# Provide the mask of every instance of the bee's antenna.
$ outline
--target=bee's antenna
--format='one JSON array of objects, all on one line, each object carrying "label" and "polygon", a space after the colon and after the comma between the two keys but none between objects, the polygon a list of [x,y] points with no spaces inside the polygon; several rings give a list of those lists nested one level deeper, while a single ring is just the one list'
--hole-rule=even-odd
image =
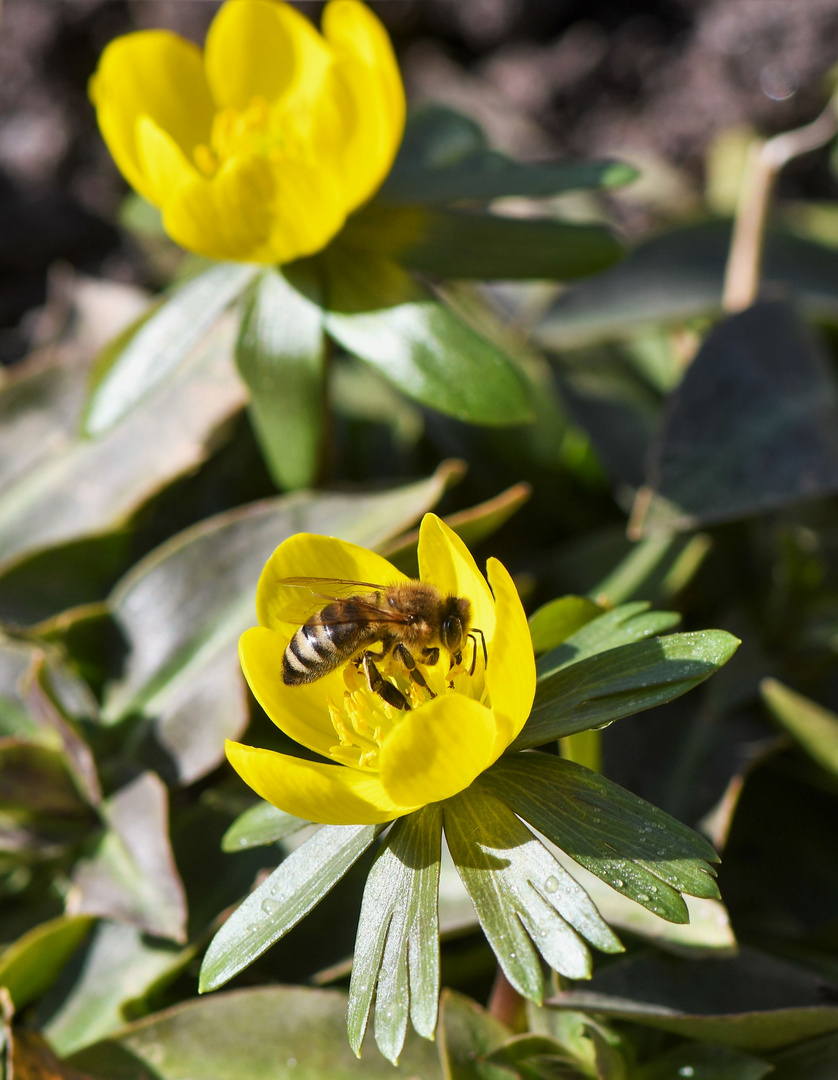
[{"label": "bee's antenna", "polygon": [[471,668],[469,673],[472,677],[476,667],[477,645],[476,635],[480,635],[484,657],[484,668],[488,662],[487,650],[485,636],[482,630],[478,628],[474,628],[469,632],[468,637],[473,641],[473,658]]}]

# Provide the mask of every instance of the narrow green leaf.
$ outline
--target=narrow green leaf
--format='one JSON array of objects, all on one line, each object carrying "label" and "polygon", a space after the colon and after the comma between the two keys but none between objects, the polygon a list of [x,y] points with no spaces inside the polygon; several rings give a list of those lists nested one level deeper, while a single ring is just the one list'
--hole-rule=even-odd
[{"label": "narrow green leaf", "polygon": [[702,897],[719,897],[713,870],[706,863],[719,861],[714,849],[704,838],[668,815],[609,780],[573,762],[545,754],[533,753],[505,756],[482,776],[480,783],[578,863],[619,892],[668,921],[682,923],[688,922],[687,908],[679,892]]},{"label": "narrow green leaf", "polygon": [[171,375],[188,353],[210,329],[221,314],[242,292],[257,272],[257,268],[249,264],[223,263],[214,266],[200,275],[175,288],[149,313],[124,332],[101,353],[94,369],[88,401],[82,423],[84,432],[91,436],[101,436],[117,423],[157,386]]},{"label": "narrow green leaf", "polygon": [[482,1008],[475,1002],[461,994],[446,988],[443,992],[440,1005],[439,1051],[444,1070],[445,1080],[510,1080],[509,1070],[487,1062],[486,1058],[510,1039],[511,1031],[507,1026]]},{"label": "narrow green leaf", "polygon": [[199,986],[201,992],[217,989],[252,962],[302,919],[343,876],[381,831],[381,826],[323,826],[315,835],[290,855],[267,880],[249,895],[223,925],[211,942],[202,964]]},{"label": "narrow green leaf", "polygon": [[542,977],[536,947],[553,969],[571,978],[589,978],[592,962],[583,938],[605,952],[619,952],[623,946],[602,919],[585,892],[504,803],[476,784],[444,804],[446,836],[451,854],[477,912],[480,923],[510,983],[526,998],[540,1003],[542,992]]},{"label": "narrow green leaf", "polygon": [[603,225],[569,223],[547,218],[535,220],[472,212],[466,213],[412,206],[400,207],[372,204],[350,219],[341,237],[341,242],[360,251],[385,252],[409,269],[443,278],[491,280],[540,279],[570,280],[604,270],[622,258],[623,249],[612,233]]},{"label": "narrow green leaf", "polygon": [[563,991],[548,1001],[550,1007],[599,1013],[689,1038],[756,1052],[782,1048],[802,1040],[838,1030],[838,1007],[824,1000],[822,978],[809,970],[745,947],[737,957],[696,961],[650,953],[620,960],[597,971],[589,987]]},{"label": "narrow green leaf", "polygon": [[301,829],[308,823],[285,812],[263,800],[242,813],[225,832],[221,845],[223,850],[230,853],[259,846],[275,843]]},{"label": "narrow green leaf", "polygon": [[101,805],[101,814],[108,827],[94,854],[78,863],[73,875],[73,891],[68,901],[70,912],[98,915],[129,923],[148,933],[183,943],[186,939],[187,904],[184,889],[174,861],[169,839],[167,790],[155,773],[147,772],[123,787]]},{"label": "narrow green leaf", "polygon": [[838,1060],[838,1034],[832,1033],[794,1045],[772,1056],[771,1060],[775,1068],[771,1075],[771,1080],[834,1080],[835,1072],[835,1065]]},{"label": "narrow green leaf", "polygon": [[375,1040],[382,1054],[395,1065],[403,1048],[409,1012],[414,1028],[425,1038],[432,1038],[436,1027],[439,986],[439,927],[437,907],[441,848],[442,812],[439,804],[433,804],[395,823],[368,876],[359,922],[351,980],[347,1018],[350,1045],[359,1056],[373,1002],[375,996]]},{"label": "narrow green leaf", "polygon": [[692,1042],[679,1046],[643,1065],[636,1074],[636,1080],[669,1080],[693,1077],[697,1080],[761,1080],[769,1074],[775,1076],[772,1064],[728,1047]]},{"label": "narrow green leaf", "polygon": [[[623,337],[643,328],[683,323],[720,314],[725,270],[731,239],[731,221],[714,219],[672,229],[641,243],[617,266],[562,293],[531,332],[540,346],[561,351],[573,346]],[[786,283],[793,294],[800,299],[808,319],[832,324],[838,311],[838,252],[833,247],[801,238],[773,228],[766,235],[762,279]]]},{"label": "narrow green leaf", "polygon": [[21,1010],[49,989],[91,928],[93,918],[86,916],[63,915],[34,927],[0,953],[0,986],[7,988],[17,1011]]},{"label": "narrow green leaf", "polygon": [[677,613],[650,611],[648,602],[641,601],[623,605],[592,619],[586,623],[538,661],[538,678],[544,678],[570,665],[619,646],[653,637],[678,624],[681,618]]},{"label": "narrow green leaf", "polygon": [[535,653],[540,654],[554,649],[588,623],[602,614],[602,610],[596,603],[586,598],[572,595],[558,598],[544,605],[530,616],[529,627]]},{"label": "narrow green leaf", "polygon": [[350,353],[370,364],[407,396],[462,421],[485,424],[517,424],[532,418],[525,381],[503,351],[472,329],[392,261],[335,244],[324,257],[329,281],[325,322],[327,332]]},{"label": "narrow green leaf", "polygon": [[401,1065],[397,1069],[375,1052],[365,1054],[363,1062],[356,1059],[345,1039],[346,995],[340,992],[297,986],[260,986],[189,1000],[127,1026],[107,1039],[74,1055],[69,1065],[87,1075],[115,1080],[144,1077],[159,1080],[183,1080],[188,1077],[218,1080],[425,1080],[443,1080],[436,1047],[422,1039],[408,1037]]},{"label": "narrow green leaf", "polygon": [[467,200],[488,201],[505,196],[549,196],[565,191],[617,186],[634,180],[638,174],[631,166],[614,161],[519,163],[487,148],[484,134],[475,122],[443,106],[431,105],[414,111],[408,119],[403,142],[392,170],[378,195],[380,199],[395,203],[441,203]]},{"label": "narrow green leaf", "polygon": [[810,757],[829,772],[838,775],[838,715],[790,689],[774,679],[764,679],[759,686],[763,699],[780,725]]},{"label": "narrow green leaf", "polygon": [[311,486],[316,476],[321,435],[325,347],[322,308],[310,298],[310,280],[269,268],[258,280],[245,306],[236,347],[236,360],[239,371],[250,392],[250,414],[266,461],[276,483],[284,490]]},{"label": "narrow green leaf", "polygon": [[729,660],[739,645],[739,640],[723,630],[673,635],[614,648],[562,669],[539,681],[532,712],[523,730],[510,749],[514,751],[542,745],[551,740],[590,728],[606,725],[617,719],[672,700],[697,686]]}]

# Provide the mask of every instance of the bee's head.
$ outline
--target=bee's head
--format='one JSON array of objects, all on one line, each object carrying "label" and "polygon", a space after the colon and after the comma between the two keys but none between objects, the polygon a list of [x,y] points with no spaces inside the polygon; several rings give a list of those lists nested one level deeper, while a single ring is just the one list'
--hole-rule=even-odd
[{"label": "bee's head", "polygon": [[450,596],[444,600],[440,630],[440,639],[443,646],[451,653],[455,653],[460,650],[466,637],[471,617],[470,604],[467,598]]}]

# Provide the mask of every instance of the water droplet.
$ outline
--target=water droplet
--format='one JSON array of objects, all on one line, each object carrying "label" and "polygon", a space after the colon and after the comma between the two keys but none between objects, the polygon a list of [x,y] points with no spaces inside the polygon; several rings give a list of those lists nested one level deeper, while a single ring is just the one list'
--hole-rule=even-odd
[{"label": "water droplet", "polygon": [[601,819],[597,816],[596,816],[592,819],[594,824],[599,824]]},{"label": "water droplet", "polygon": [[684,1065],[678,1069],[678,1075],[681,1077],[685,1077],[687,1078],[695,1076],[695,1071],[693,1067],[689,1065]]},{"label": "water droplet", "polygon": [[642,902],[647,902],[650,900],[650,896],[645,893],[637,893],[637,899]]},{"label": "water droplet", "polygon": [[288,1068],[292,1068],[296,1066],[297,1062],[296,1058],[291,1057],[286,1060],[286,1065]]},{"label": "water droplet", "polygon": [[515,959],[516,957],[516,953],[514,952],[512,952],[508,955],[510,955],[510,959]]},{"label": "water droplet", "polygon": [[269,916],[274,914],[280,909],[280,905],[275,899],[267,898],[262,901],[261,908],[264,913]]},{"label": "water droplet", "polygon": [[549,893],[554,893],[558,890],[559,882],[557,878],[551,875],[546,880],[544,884],[545,891]]},{"label": "water droplet", "polygon": [[618,889],[622,889],[626,883],[622,879],[618,878],[613,881],[613,886]]},{"label": "water droplet", "polygon": [[649,892],[653,894],[657,893],[657,887],[653,886],[649,886]]}]

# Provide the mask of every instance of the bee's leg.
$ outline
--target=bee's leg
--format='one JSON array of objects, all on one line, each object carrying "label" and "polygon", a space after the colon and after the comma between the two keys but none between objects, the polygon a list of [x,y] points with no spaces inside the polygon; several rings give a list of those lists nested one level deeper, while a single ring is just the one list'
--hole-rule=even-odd
[{"label": "bee's leg", "polygon": [[404,665],[407,669],[412,680],[421,687],[426,688],[433,699],[436,695],[427,685],[425,678],[416,666],[416,661],[410,652],[402,643],[398,643],[394,649],[394,653]]},{"label": "bee's leg", "polygon": [[370,689],[379,695],[387,703],[398,710],[409,710],[411,707],[404,695],[391,683],[383,678],[375,664],[375,659],[380,659],[380,654],[374,654],[366,651],[362,656],[362,664]]},{"label": "bee's leg", "polygon": [[434,666],[438,662],[440,651],[438,647],[423,648],[423,662],[430,666]]},{"label": "bee's leg", "polygon": [[456,653],[452,654],[450,663],[449,667],[449,671],[456,665],[461,665],[463,659],[461,650]]}]

